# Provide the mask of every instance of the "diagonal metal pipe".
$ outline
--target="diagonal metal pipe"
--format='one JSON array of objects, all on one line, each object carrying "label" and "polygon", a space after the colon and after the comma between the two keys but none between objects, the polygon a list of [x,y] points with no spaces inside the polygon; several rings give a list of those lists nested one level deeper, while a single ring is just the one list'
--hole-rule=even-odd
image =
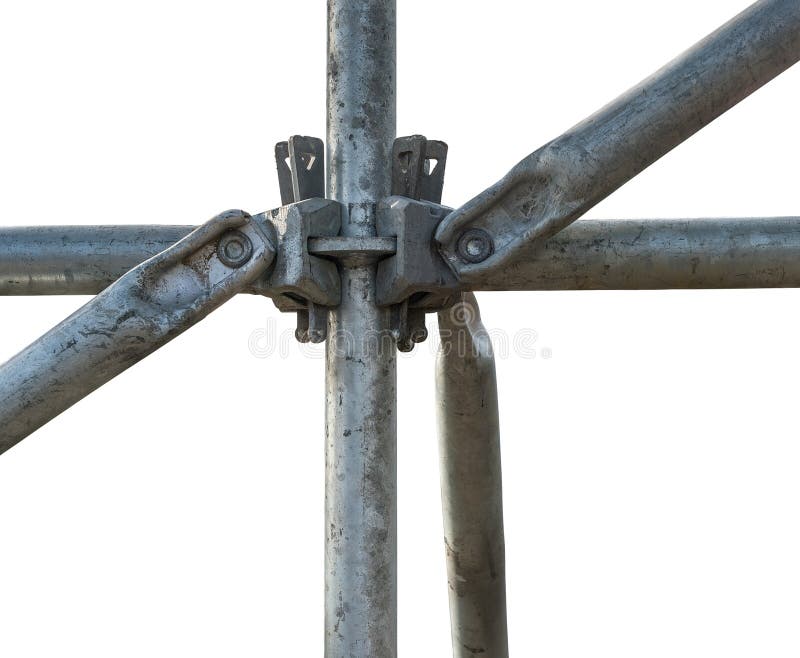
[{"label": "diagonal metal pipe", "polygon": [[576,126],[522,160],[503,179],[449,215],[439,226],[435,237],[452,268],[466,285],[481,281],[482,277],[503,267],[530,243],[540,242],[564,228],[640,172],[800,59],[800,3],[796,0],[760,0],[666,66]]},{"label": "diagonal metal pipe", "polygon": [[261,227],[248,215],[240,211],[229,211],[212,219],[169,248],[131,270],[116,282],[0,367],[0,453],[4,452],[83,398],[194,325],[267,270],[275,257],[274,240],[267,226]]},{"label": "diagonal metal pipe", "polygon": [[481,321],[477,300],[472,293],[463,293],[458,303],[438,314],[441,341],[436,361],[436,405],[438,421],[441,493],[444,527],[453,654],[454,658],[472,658],[476,655],[508,658],[505,575],[505,557],[498,402],[494,357],[490,338]]}]

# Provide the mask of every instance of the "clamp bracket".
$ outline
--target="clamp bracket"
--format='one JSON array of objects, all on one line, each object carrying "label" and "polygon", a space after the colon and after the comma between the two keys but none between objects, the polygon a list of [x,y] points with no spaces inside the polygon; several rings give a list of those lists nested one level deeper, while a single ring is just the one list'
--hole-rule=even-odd
[{"label": "clamp bracket", "polygon": [[382,200],[378,205],[377,220],[378,232],[384,236],[393,236],[396,241],[396,252],[378,263],[376,286],[376,298],[379,305],[399,304],[407,300],[412,308],[419,308],[429,312],[437,311],[446,305],[447,299],[459,289],[458,280],[438,251],[434,238],[437,227],[452,209],[443,206],[396,196]]},{"label": "clamp bracket", "polygon": [[380,202],[377,209],[377,235],[395,238],[395,252],[378,263],[376,286],[377,302],[382,305],[391,305],[393,329],[399,351],[410,351],[415,343],[423,342],[428,334],[425,324],[425,313],[437,311],[446,305],[455,281],[453,274],[444,264],[435,248],[434,234],[440,222],[451,210],[440,205],[442,196],[448,146],[445,142],[427,139],[422,134],[397,138],[393,144],[392,163],[392,196]]},{"label": "clamp bracket", "polygon": [[341,206],[335,202],[325,200],[324,157],[324,142],[318,138],[296,135],[274,146],[282,208],[265,213],[265,217],[276,227],[279,243],[279,256],[271,277],[265,284],[267,294],[282,312],[297,312],[296,338],[301,342],[323,342],[327,333],[327,307],[338,305],[340,298],[340,280],[335,262],[312,255],[308,250],[309,238],[338,236],[341,223]]},{"label": "clamp bracket", "polygon": [[326,307],[338,305],[340,300],[340,278],[335,262],[310,254],[308,247],[310,238],[336,236],[339,232],[341,224],[341,206],[337,201],[315,198],[284,206],[267,212],[259,216],[274,227],[277,237],[277,254],[273,269],[261,286],[267,296],[271,297],[278,308],[285,312],[307,312],[310,304]]}]

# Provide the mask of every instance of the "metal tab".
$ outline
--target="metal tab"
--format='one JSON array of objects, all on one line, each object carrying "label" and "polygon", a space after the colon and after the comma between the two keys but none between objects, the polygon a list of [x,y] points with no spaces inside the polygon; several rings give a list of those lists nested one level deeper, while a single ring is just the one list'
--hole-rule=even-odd
[{"label": "metal tab", "polygon": [[289,151],[289,141],[282,141],[275,144],[275,157],[277,169],[279,187],[282,205],[288,205],[294,202],[295,199],[293,190],[291,169]]},{"label": "metal tab", "polygon": [[439,204],[441,203],[448,147],[445,142],[426,139],[422,134],[396,138],[393,145],[392,194]]},{"label": "metal tab", "polygon": [[324,143],[321,139],[312,137],[295,135],[285,141],[277,143],[275,147],[275,153],[281,201],[284,206],[311,198],[325,198],[324,161]]}]

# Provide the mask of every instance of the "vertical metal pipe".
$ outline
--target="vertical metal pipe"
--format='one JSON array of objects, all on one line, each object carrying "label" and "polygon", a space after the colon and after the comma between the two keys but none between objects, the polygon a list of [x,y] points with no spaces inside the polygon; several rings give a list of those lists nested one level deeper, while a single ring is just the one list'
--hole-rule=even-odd
[{"label": "vertical metal pipe", "polygon": [[475,296],[465,292],[460,303],[439,313],[439,323],[441,342],[436,364],[436,383],[440,457],[440,472],[453,652],[454,658],[470,658],[479,655],[495,658],[508,658],[505,579],[505,559],[498,405],[494,358],[490,338],[482,324]]},{"label": "vertical metal pipe", "polygon": [[[375,265],[344,261],[342,268],[342,304],[330,312],[326,359],[326,439],[325,656],[329,658],[392,658],[397,654],[396,441],[396,351],[389,330],[389,312],[375,304]],[[390,193],[392,144],[395,136],[396,97],[395,68],[396,9],[394,0],[328,0],[327,178],[327,195],[345,205],[341,234],[349,236],[375,236],[375,203]]]}]

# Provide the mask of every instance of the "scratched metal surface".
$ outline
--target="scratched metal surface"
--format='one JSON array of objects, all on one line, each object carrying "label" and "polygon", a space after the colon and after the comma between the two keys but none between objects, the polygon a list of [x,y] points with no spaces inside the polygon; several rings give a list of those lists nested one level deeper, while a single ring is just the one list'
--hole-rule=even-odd
[{"label": "scratched metal surface", "polygon": [[453,654],[455,658],[471,658],[477,655],[508,658],[508,642],[506,608],[505,559],[498,397],[494,355],[490,337],[483,325],[475,296],[466,292],[454,306],[438,313],[438,321],[441,341],[436,360],[436,402],[440,463],[440,476]]},{"label": "scratched metal surface", "polygon": [[[331,658],[390,658],[397,655],[396,382],[396,351],[390,330],[390,311],[375,304],[375,264],[343,261],[341,265],[342,287],[341,305],[330,313],[326,354],[325,655]],[[395,135],[396,93],[395,69],[396,9],[394,0],[328,0],[327,196],[345,204],[341,234],[348,237],[375,237],[375,203],[391,192],[391,151]]]},{"label": "scratched metal surface", "polygon": [[[228,300],[268,268],[275,255],[273,244],[265,230],[240,211],[229,211],[204,224],[178,243],[131,270],[120,279],[0,367],[0,454],[10,448],[50,420],[119,374],[191,327]],[[246,262],[232,267],[221,260],[217,248],[235,228],[237,240],[249,240],[251,247]]]},{"label": "scratched metal surface", "polygon": [[501,269],[490,271],[473,285],[475,290],[611,290],[765,288],[800,287],[800,217],[785,218],[662,220],[579,220],[543,243],[529,244]]},{"label": "scratched metal surface", "polygon": [[[505,177],[448,216],[439,227],[436,236],[448,261],[464,283],[473,283],[503,267],[531,242],[544,240],[564,228],[640,172],[800,59],[800,4],[795,0],[760,0],[660,70],[582,122],[522,160]],[[458,254],[459,239],[466,230],[485,229],[493,242],[493,253],[480,262],[467,262]]]}]

